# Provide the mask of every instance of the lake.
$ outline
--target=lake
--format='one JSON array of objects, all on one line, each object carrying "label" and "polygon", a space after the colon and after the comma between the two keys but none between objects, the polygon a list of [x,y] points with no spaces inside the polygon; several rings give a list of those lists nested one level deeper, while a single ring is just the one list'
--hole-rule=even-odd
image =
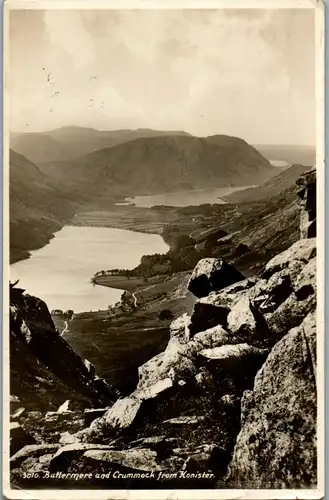
[{"label": "lake", "polygon": [[10,265],[10,276],[11,282],[19,278],[19,286],[27,290],[28,294],[35,295],[45,301],[49,309],[71,309],[77,312],[105,309],[119,300],[124,291],[110,288],[91,285],[90,280],[97,271],[112,269],[132,269],[139,264],[142,256],[146,254],[165,253],[170,249],[159,235],[142,233],[125,230],[97,227],[64,226],[54,237],[49,244],[38,250],[32,251],[30,258]]},{"label": "lake", "polygon": [[216,188],[212,190],[193,190],[151,195],[146,195],[127,198],[125,203],[119,203],[128,205],[133,203],[138,207],[151,208],[149,207],[159,205],[183,207],[188,206],[194,206],[208,203],[209,204],[223,204],[227,202],[222,198],[236,191],[237,191],[256,186],[240,186],[238,187],[232,187]]},{"label": "lake", "polygon": [[284,169],[292,165],[289,162],[281,160],[269,160],[272,166]]}]

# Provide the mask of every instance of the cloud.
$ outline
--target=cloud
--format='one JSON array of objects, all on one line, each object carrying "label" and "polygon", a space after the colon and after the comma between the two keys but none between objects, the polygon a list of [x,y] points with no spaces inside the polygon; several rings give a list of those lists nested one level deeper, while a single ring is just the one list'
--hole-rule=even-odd
[{"label": "cloud", "polygon": [[[11,54],[12,124],[15,129],[23,129],[27,118],[34,129],[45,129],[68,124],[87,125],[101,128],[134,127],[138,126],[171,129],[184,129],[197,135],[224,133],[241,136],[252,142],[289,143],[293,140],[301,143],[314,141],[314,20],[310,11],[232,9],[224,10],[77,11],[52,10],[18,16],[12,20],[12,31],[17,34],[23,23],[34,30],[30,37],[16,36]],[[49,113],[51,90],[42,71],[42,64],[49,68],[60,96],[53,104],[53,113]]]}]

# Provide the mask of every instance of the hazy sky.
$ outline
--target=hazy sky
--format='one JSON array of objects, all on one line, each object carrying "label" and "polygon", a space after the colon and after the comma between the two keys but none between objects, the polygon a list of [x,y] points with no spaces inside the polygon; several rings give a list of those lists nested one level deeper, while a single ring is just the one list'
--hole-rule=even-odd
[{"label": "hazy sky", "polygon": [[87,11],[32,10],[10,11],[10,65],[11,127],[13,131],[41,131],[67,125],[76,125],[107,129],[146,127],[165,130],[184,130],[196,135],[226,134],[238,136],[254,144],[313,144],[315,140],[315,127],[314,10],[247,10]]}]

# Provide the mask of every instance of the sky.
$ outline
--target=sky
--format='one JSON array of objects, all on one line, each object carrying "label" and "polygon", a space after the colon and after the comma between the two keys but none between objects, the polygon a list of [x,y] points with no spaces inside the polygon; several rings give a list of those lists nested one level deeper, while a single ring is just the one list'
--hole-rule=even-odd
[{"label": "sky", "polygon": [[253,144],[287,144],[310,145],[315,144],[315,78],[314,9],[267,9],[186,10],[14,10],[10,11],[9,76],[10,108],[10,129],[15,132],[38,132],[69,125],[83,126],[106,130],[125,128],[151,128],[161,130],[183,130],[197,136],[224,134],[240,137]]}]

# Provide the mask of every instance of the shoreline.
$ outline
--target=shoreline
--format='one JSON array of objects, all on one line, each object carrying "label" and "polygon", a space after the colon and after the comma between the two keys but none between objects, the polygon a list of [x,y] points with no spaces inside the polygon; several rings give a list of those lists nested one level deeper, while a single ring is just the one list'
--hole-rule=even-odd
[{"label": "shoreline", "polygon": [[[160,204],[156,204],[149,207],[136,205],[133,200],[143,197],[167,195],[168,193],[149,193],[142,195],[127,196],[125,197],[119,196],[110,203],[102,199],[100,203],[90,202],[85,205],[70,218],[65,220],[57,230],[47,235],[45,242],[30,249],[25,249],[15,248],[10,251],[10,265],[30,258],[32,252],[40,249],[47,245],[54,238],[56,233],[66,226],[105,227],[116,229],[121,229],[148,234],[159,234],[167,245],[171,246],[170,242],[163,237],[163,229],[169,224],[175,222],[175,212],[179,212],[187,208],[196,208],[208,203],[201,203],[197,205],[188,205],[180,206]],[[231,189],[232,194],[255,186],[244,186],[223,186],[210,189],[196,189],[180,191],[173,191],[169,193],[174,195],[187,193],[210,192],[220,189]],[[89,221],[83,222],[84,215],[90,218],[91,214],[106,214],[101,223]],[[218,197],[218,203],[210,203],[210,205],[230,205],[231,201],[225,198],[228,194],[224,194]],[[174,216],[172,217],[164,217],[170,213]],[[162,221],[158,221],[163,215]]]},{"label": "shoreline", "polygon": [[[77,223],[74,219],[69,221],[56,231],[48,241],[43,245],[30,251],[28,257],[15,260],[15,262],[11,262],[10,266],[22,261],[30,259],[33,255],[34,251],[40,250],[48,245],[55,236],[66,227],[76,228],[80,227],[93,228],[101,227],[99,228],[113,229],[123,231],[131,231],[135,233],[148,234],[153,234],[156,236],[160,236],[162,240],[162,244],[165,248],[161,251],[165,254],[171,247],[166,243],[159,230],[154,230],[154,226],[152,229],[152,223],[148,223],[148,221],[144,221],[144,228],[139,228],[133,227],[133,222],[132,217],[128,217],[127,226],[123,228],[121,224],[119,224],[120,220],[121,210],[118,210],[114,213],[116,221],[111,224],[93,224]],[[114,306],[118,301],[120,302],[125,291],[135,291],[143,285],[146,284],[141,280],[135,281],[131,281],[131,286],[127,286],[128,280],[123,282],[122,278],[120,276],[120,284],[117,283],[105,284],[95,282],[93,283],[91,274],[87,279],[91,286],[94,285],[104,286],[109,289],[113,289],[120,290],[121,294],[111,305]],[[94,313],[106,309],[95,307],[91,309],[86,305],[80,314],[91,311]],[[131,270],[140,265],[142,257],[148,252],[145,248],[143,255],[141,255],[138,264],[131,265]],[[63,331],[64,325],[58,328],[61,336],[67,331],[68,325]],[[97,270],[97,256],[95,256],[95,267]],[[113,211],[109,211],[108,214],[113,215]],[[146,212],[152,212],[148,208]],[[77,217],[81,216],[77,213]],[[145,215],[145,210],[142,211]]]},{"label": "shoreline", "polygon": [[[169,212],[173,213],[188,208],[199,207],[208,203],[206,202],[195,205],[187,205],[179,206],[173,205],[157,204],[150,206],[138,206],[131,200],[142,197],[157,196],[165,195],[169,193],[148,193],[147,194],[122,197],[118,196],[115,200],[108,204],[107,200],[101,200],[101,203],[90,202],[83,206],[81,206],[81,210],[74,214],[71,218],[64,221],[57,230],[49,234],[45,242],[30,249],[25,249],[15,248],[10,251],[10,265],[30,258],[32,252],[40,249],[47,245],[54,237],[56,233],[66,226],[105,227],[116,229],[121,229],[148,234],[158,234],[163,237],[162,233],[165,226],[175,222],[175,217],[163,220],[159,222],[152,220],[157,212]],[[232,193],[256,186],[244,186],[225,186],[209,189],[199,189],[179,191],[173,191],[168,194],[174,195],[188,193],[208,192],[215,191],[219,189],[231,189]],[[109,224],[108,220],[100,223],[83,222],[83,215],[106,213],[112,220]],[[232,201],[224,199],[227,194],[218,197],[218,203],[210,203],[210,205],[230,205]],[[135,220],[145,218],[149,217],[149,220],[137,221]],[[163,238],[166,244],[171,244]],[[122,221],[122,217],[127,219],[131,219]],[[117,216],[119,220],[113,221]],[[136,229],[136,221],[138,226]]]}]

